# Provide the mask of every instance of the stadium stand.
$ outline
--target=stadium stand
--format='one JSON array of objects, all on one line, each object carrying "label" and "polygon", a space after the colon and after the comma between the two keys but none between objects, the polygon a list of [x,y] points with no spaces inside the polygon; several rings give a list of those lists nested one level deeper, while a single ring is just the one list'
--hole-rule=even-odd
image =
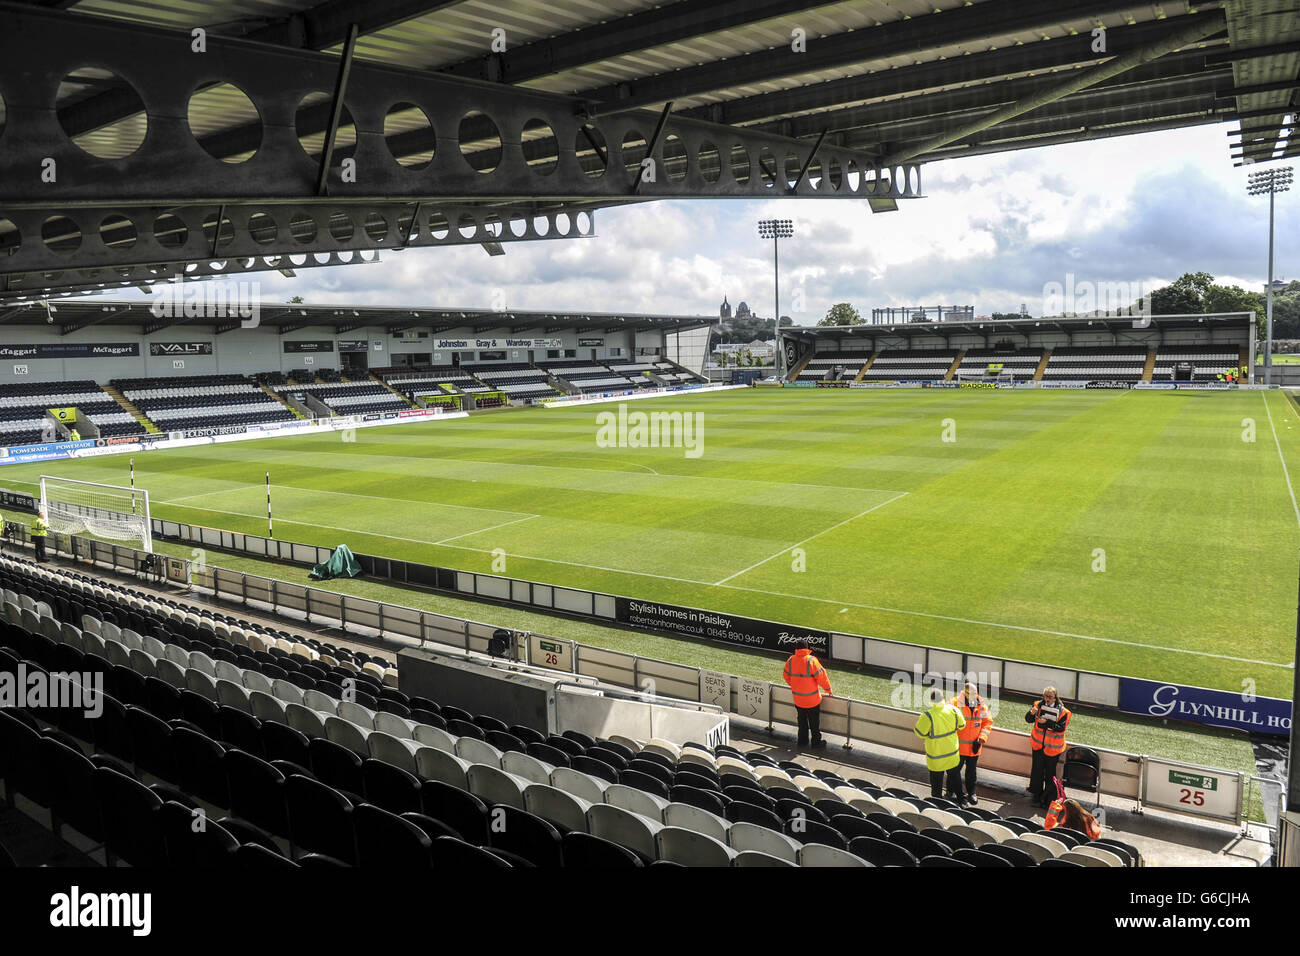
[{"label": "stadium stand", "polygon": [[253,424],[294,420],[294,414],[246,378],[239,374],[115,380],[111,383],[153,423],[163,430],[173,430]]},{"label": "stadium stand", "polygon": [[1168,379],[1172,377],[1176,363],[1189,362],[1193,365],[1195,380],[1200,381],[1212,380],[1218,375],[1239,365],[1241,361],[1239,349],[1234,346],[1164,346],[1158,348],[1152,374],[1153,380]]},{"label": "stadium stand", "polygon": [[647,376],[647,372],[654,374],[656,369],[655,363],[646,361],[640,362],[610,362],[606,363],[613,373],[628,378],[634,386],[641,388],[655,388],[655,381]]},{"label": "stadium stand", "polygon": [[830,351],[816,353],[799,372],[796,380],[822,380],[837,366],[844,368],[841,378],[850,380],[855,378],[871,358],[873,353],[869,351]]},{"label": "stadium stand", "polygon": [[[0,671],[57,672],[76,682],[84,672],[104,674],[106,696],[101,717],[90,721],[79,708],[10,709],[0,714],[0,753],[17,756],[0,763],[7,799],[18,796],[49,812],[50,825],[103,844],[106,862],[162,866],[313,866],[324,856],[347,865],[439,867],[455,860],[521,866],[640,866],[661,860],[691,866],[1041,865],[1048,861],[1118,867],[1142,865],[1137,849],[1111,838],[1085,845],[1071,835],[872,783],[730,747],[613,737],[604,741],[574,732],[551,736],[400,692],[390,662],[75,573],[0,555]],[[216,823],[196,835],[187,824],[193,808],[203,808]],[[511,821],[503,833],[487,823],[497,808]]]},{"label": "stadium stand", "polygon": [[398,397],[392,391],[377,383],[334,382],[304,386],[279,387],[280,395],[292,392],[312,395],[333,411],[340,414],[369,413],[397,410],[409,408],[409,404]]},{"label": "stadium stand", "polygon": [[655,367],[652,374],[667,384],[682,384],[708,381],[701,376],[687,370],[681,366],[668,360],[656,359],[654,363]]},{"label": "stadium stand", "polygon": [[463,369],[452,366],[421,366],[417,367],[392,367],[371,369],[372,373],[392,388],[411,397],[418,393],[431,393],[439,391],[445,385],[451,386],[453,394],[486,390],[486,386]]},{"label": "stadium stand", "polygon": [[509,394],[511,400],[528,401],[555,396],[561,394],[548,383],[547,371],[525,363],[481,363],[461,367],[484,384],[480,387],[466,390],[477,392],[492,390],[503,391]]},{"label": "stadium stand", "polygon": [[628,390],[637,386],[627,376],[614,372],[604,364],[591,360],[570,360],[566,361],[549,361],[539,366],[548,373],[584,393],[616,389]]},{"label": "stadium stand", "polygon": [[39,442],[50,439],[43,429],[48,408],[74,407],[97,426],[101,436],[112,437],[139,434],[145,431],[133,417],[94,381],[81,380],[69,382],[7,384],[0,387],[0,445],[15,445]]},{"label": "stadium stand", "polygon": [[944,379],[958,354],[954,349],[939,350],[885,350],[879,353],[870,367],[863,376],[863,381],[931,381]]},{"label": "stadium stand", "polygon": [[1080,380],[1139,381],[1142,377],[1148,353],[1146,348],[1120,347],[1063,347],[1054,349],[1043,374],[1043,380]]},{"label": "stadium stand", "polygon": [[958,368],[958,372],[965,376],[987,373],[988,365],[999,364],[1003,365],[1002,374],[1012,376],[1017,380],[1032,379],[1043,356],[1043,351],[1040,347],[1010,350],[986,349],[973,349],[966,351]]}]

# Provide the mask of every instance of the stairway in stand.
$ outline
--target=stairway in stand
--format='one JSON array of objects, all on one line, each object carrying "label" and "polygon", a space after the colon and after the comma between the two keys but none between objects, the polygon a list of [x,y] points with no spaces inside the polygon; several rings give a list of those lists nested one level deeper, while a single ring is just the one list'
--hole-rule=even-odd
[{"label": "stairway in stand", "polygon": [[150,420],[114,386],[110,384],[106,384],[101,387],[112,398],[127,412],[132,415],[146,432],[152,434],[160,433],[161,429]]}]

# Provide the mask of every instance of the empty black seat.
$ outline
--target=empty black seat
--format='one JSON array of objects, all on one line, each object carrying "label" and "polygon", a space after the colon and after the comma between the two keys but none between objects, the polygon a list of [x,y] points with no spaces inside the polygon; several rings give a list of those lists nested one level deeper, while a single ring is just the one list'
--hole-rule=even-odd
[{"label": "empty black seat", "polygon": [[349,800],[340,792],[319,781],[295,775],[285,781],[284,790],[289,822],[290,839],[294,847],[301,852],[318,852],[333,856],[346,863],[356,864],[355,840],[352,816],[353,809]]},{"label": "empty black seat", "polygon": [[424,780],[421,787],[422,813],[443,822],[455,829],[462,838],[477,845],[488,843],[488,807],[478,796],[442,781]]},{"label": "empty black seat", "polygon": [[417,777],[395,765],[373,759],[366,759],[362,765],[365,797],[368,802],[391,813],[420,812],[422,808],[420,781]]},{"label": "empty black seat", "polygon": [[510,864],[500,857],[487,850],[458,839],[444,836],[433,840],[431,851],[435,868],[446,868],[450,872],[456,872],[510,868]]},{"label": "empty black seat", "polygon": [[560,834],[552,824],[529,812],[512,807],[501,805],[493,809],[493,814],[502,814],[501,825],[490,828],[490,839],[492,848],[514,853],[538,867],[560,867],[563,863]]},{"label": "empty black seat", "polygon": [[202,734],[184,727],[173,727],[170,738],[173,764],[176,768],[176,782],[185,792],[218,806],[229,806],[229,792],[223,760],[225,749],[217,742]]},{"label": "empty black seat", "polygon": [[202,825],[196,825],[196,811],[180,803],[166,802],[159,810],[156,817],[162,831],[169,863],[173,868],[192,869],[222,869],[234,866],[234,856],[240,842],[220,824],[204,819]]},{"label": "empty black seat", "polygon": [[230,798],[230,807],[236,817],[281,836],[288,836],[288,823],[283,786],[286,776],[271,763],[237,749],[231,749],[224,754],[223,762]]},{"label": "empty black seat", "polygon": [[357,848],[358,866],[400,870],[429,869],[432,861],[431,853],[432,839],[418,826],[409,820],[371,804],[364,803],[354,808],[353,817]]},{"label": "empty black seat", "polygon": [[948,856],[953,852],[942,843],[929,837],[922,833],[902,831],[897,831],[890,834],[890,841],[908,850],[920,859],[930,856]]},{"label": "empty black seat", "polygon": [[859,837],[871,837],[885,841],[888,837],[888,832],[877,824],[863,817],[846,814],[839,814],[830,818],[829,822],[847,841]]},{"label": "empty black seat", "polygon": [[168,863],[165,841],[156,816],[163,803],[161,797],[135,779],[106,768],[97,768],[95,776],[95,795],[103,816],[105,849],[111,865],[114,858],[120,859],[135,867],[166,867]]},{"label": "empty black seat", "polygon": [[892,866],[909,867],[916,867],[919,861],[910,851],[895,843],[870,837],[856,837],[849,842],[849,851],[878,867]]},{"label": "empty black seat", "polygon": [[788,819],[784,825],[783,832],[803,844],[820,844],[843,850],[848,850],[848,840],[836,829],[830,825],[809,820]]},{"label": "empty black seat", "polygon": [[364,793],[365,785],[361,757],[346,747],[326,738],[312,738],[309,743],[309,751],[311,758],[311,769],[318,780],[337,789],[359,795]]},{"label": "empty black seat", "polygon": [[731,822],[743,822],[753,824],[781,832],[784,822],[772,811],[751,803],[733,800],[726,809],[725,818]]},{"label": "empty black seat", "polygon": [[636,853],[615,843],[593,835],[576,831],[565,834],[562,840],[565,867],[579,869],[641,868],[645,865]]}]

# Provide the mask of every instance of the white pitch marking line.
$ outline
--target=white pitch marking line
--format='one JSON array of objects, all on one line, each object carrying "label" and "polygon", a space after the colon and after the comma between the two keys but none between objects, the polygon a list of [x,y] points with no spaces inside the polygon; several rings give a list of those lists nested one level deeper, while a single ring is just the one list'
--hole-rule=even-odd
[{"label": "white pitch marking line", "polygon": [[515,519],[495,525],[442,539],[433,543],[436,545],[445,545],[447,542],[452,541],[465,537],[483,533],[503,527],[527,521],[540,516],[538,515],[530,515],[525,517]]},{"label": "white pitch marking line", "polygon": [[[440,456],[433,458],[418,456],[380,455],[360,455],[366,457],[382,459],[419,461],[429,463],[452,462],[509,467],[536,468],[582,472],[586,473],[615,471],[610,469],[577,468],[570,466],[543,465],[535,463],[486,459],[463,459]],[[822,490],[842,490],[856,492],[896,492],[898,489],[889,489],[792,482],[782,482],[711,475],[691,475],[656,473],[657,477],[715,482],[728,481],[767,485],[773,487],[789,486]],[[354,458],[359,456],[355,452],[316,452],[321,455],[347,455]]]},{"label": "white pitch marking line", "polygon": [[1300,505],[1297,505],[1297,500],[1280,444],[1267,399],[1268,392],[1261,392],[1278,454],[1292,503],[1298,526],[1300,526]]},{"label": "white pitch marking line", "polygon": [[721,585],[762,565],[802,545],[882,507],[907,495],[909,492],[901,492],[886,500],[881,502],[876,505],[806,538],[765,558],[746,568],[720,580],[716,584]]},{"label": "white pitch marking line", "polygon": [[[405,503],[419,505],[429,505],[487,512],[498,514],[514,514],[529,517],[539,517],[538,515],[505,509],[491,509],[460,505],[443,502],[434,502],[369,495],[358,493],[272,484],[272,489],[279,488],[295,491],[337,495],[384,501],[390,503]],[[243,485],[169,499],[161,503],[168,504],[209,496],[227,493],[235,493],[252,489],[264,489],[266,485],[260,484]]]},{"label": "white pitch marking line", "polygon": [[1147,649],[1289,669],[1293,668],[1294,662],[1288,664],[1216,654],[1192,649],[1171,647],[1033,627],[963,618],[954,616],[812,597],[808,596],[735,585],[719,585],[725,588],[834,605],[844,605],[874,611],[1013,630],[1142,648]]}]

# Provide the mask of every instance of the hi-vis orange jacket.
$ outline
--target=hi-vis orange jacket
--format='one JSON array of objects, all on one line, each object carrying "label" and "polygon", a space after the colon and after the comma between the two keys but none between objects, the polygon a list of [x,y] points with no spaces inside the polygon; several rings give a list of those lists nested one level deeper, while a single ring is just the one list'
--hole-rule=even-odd
[{"label": "hi-vis orange jacket", "polygon": [[966,723],[958,732],[961,756],[974,756],[973,744],[976,740],[987,741],[994,723],[983,700],[977,693],[974,706],[968,705],[964,690],[951,700],[951,704],[961,712]]},{"label": "hi-vis orange jacket", "polygon": [[829,696],[832,692],[830,682],[825,669],[809,649],[800,648],[786,662],[783,673],[784,680],[790,686],[796,707],[807,708],[818,706],[824,693]]},{"label": "hi-vis orange jacket", "polygon": [[[1045,756],[1057,756],[1064,752],[1066,730],[1072,713],[1062,704],[1060,718],[1043,726],[1035,716],[1032,708],[1026,715],[1026,722],[1032,722],[1031,739],[1031,750],[1042,750]],[[1035,701],[1034,707],[1041,707],[1042,700]]]},{"label": "hi-vis orange jacket", "polygon": [[[1065,802],[1059,799],[1051,803],[1045,819],[1044,829],[1050,830],[1064,823]],[[1096,820],[1090,818],[1086,823],[1088,837],[1093,840],[1100,838],[1102,830]]]}]

